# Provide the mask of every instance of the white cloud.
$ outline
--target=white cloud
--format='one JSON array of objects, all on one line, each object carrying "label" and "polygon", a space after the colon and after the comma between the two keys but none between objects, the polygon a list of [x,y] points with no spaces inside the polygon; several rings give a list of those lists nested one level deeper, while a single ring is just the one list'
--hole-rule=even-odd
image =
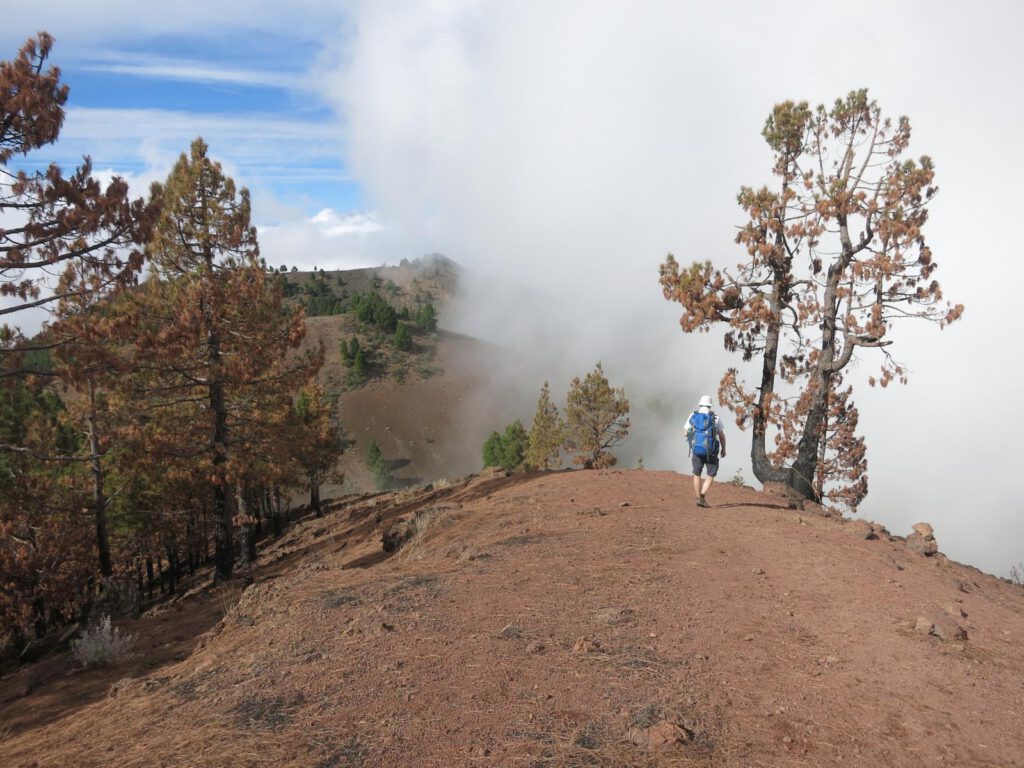
[{"label": "white cloud", "polygon": [[78,0],[49,0],[44,3],[16,3],[4,8],[4,23],[0,31],[0,39],[8,48],[19,45],[28,36],[45,29],[53,34],[64,51],[91,54],[99,46],[113,41],[157,39],[173,35],[186,35],[196,38],[208,38],[215,43],[223,42],[225,32],[239,33],[258,32],[316,41],[342,26],[346,4],[321,0],[293,0],[287,4],[269,3],[258,0],[234,0],[230,2],[209,2],[205,0],[179,0],[173,3],[137,2],[133,0],[105,0],[101,3]]},{"label": "white cloud", "polygon": [[[740,362],[720,351],[720,335],[683,337],[676,324],[677,312],[660,297],[656,268],[666,252],[729,266],[742,257],[731,240],[742,215],[733,201],[740,185],[769,181],[770,156],[758,132],[773,104],[787,98],[826,102],[865,85],[891,115],[909,114],[916,127],[912,149],[935,157],[942,191],[928,229],[948,297],[968,304],[965,321],[941,334],[931,327],[903,328],[898,353],[915,371],[908,389],[858,395],[870,452],[871,495],[863,511],[903,533],[920,518],[935,524],[940,544],[951,555],[1003,573],[1024,554],[1024,534],[1015,469],[1024,416],[1015,406],[1021,365],[1012,343],[997,348],[1012,330],[1022,268],[1009,239],[1017,215],[1015,181],[1022,169],[1017,144],[1024,114],[1017,35],[1024,17],[1022,6],[867,2],[852,16],[842,7],[804,1],[780,13],[757,3],[702,4],[549,1],[545,3],[360,3],[354,7],[353,33],[334,55],[339,64],[322,81],[346,121],[347,163],[374,206],[407,238],[408,248],[442,251],[488,275],[486,299],[469,308],[464,324],[535,351],[554,372],[604,359],[607,371],[638,391],[656,389],[683,411],[703,391],[713,391],[725,365]],[[654,464],[686,466],[675,421],[650,421],[648,439],[663,447]],[[503,301],[495,287],[517,279],[539,285],[548,299]],[[954,426],[962,419],[980,418],[987,424],[978,449]]]},{"label": "white cloud", "polygon": [[136,54],[129,55],[123,54],[118,56],[108,55],[102,60],[84,65],[79,68],[89,71],[144,78],[251,86],[264,86],[292,90],[298,90],[305,87],[305,78],[295,74],[284,74],[274,71],[230,68],[219,63],[157,57],[141,57]]},{"label": "white cloud", "polygon": [[322,210],[309,219],[309,223],[320,226],[327,237],[335,237],[353,234],[366,234],[380,231],[382,228],[374,213],[339,214],[331,209],[327,208]]},{"label": "white cloud", "polygon": [[258,233],[263,258],[272,266],[297,266],[301,271],[316,268],[329,269],[349,269],[380,264],[388,248],[384,228],[373,213],[360,213],[342,214],[325,208],[312,217],[304,217],[295,213],[280,224],[259,226]]}]

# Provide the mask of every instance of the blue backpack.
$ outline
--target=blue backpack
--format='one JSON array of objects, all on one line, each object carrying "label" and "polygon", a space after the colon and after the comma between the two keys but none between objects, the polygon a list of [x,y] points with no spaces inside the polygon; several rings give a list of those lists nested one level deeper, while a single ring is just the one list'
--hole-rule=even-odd
[{"label": "blue backpack", "polygon": [[717,457],[719,452],[719,442],[717,436],[716,416],[713,412],[703,413],[695,410],[690,419],[690,423],[694,429],[691,438],[691,449],[693,454],[704,459],[711,459]]}]

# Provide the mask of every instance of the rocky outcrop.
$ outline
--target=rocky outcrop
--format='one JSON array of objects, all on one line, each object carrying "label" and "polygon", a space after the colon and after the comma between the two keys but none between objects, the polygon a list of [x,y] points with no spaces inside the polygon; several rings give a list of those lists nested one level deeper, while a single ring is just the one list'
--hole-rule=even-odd
[{"label": "rocky outcrop", "polygon": [[933,529],[931,525],[927,523],[918,523],[913,526],[913,532],[906,538],[906,548],[921,555],[930,556],[938,553],[938,546],[934,536]]},{"label": "rocky outcrop", "polygon": [[915,631],[938,638],[945,641],[966,641],[968,637],[965,627],[955,618],[947,612],[933,611],[918,616],[914,626]]}]

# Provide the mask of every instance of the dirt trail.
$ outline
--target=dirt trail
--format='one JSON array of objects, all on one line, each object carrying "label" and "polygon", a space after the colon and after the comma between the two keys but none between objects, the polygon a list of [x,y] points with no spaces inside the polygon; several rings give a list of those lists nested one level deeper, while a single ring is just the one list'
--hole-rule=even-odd
[{"label": "dirt trail", "polygon": [[[110,680],[132,674],[95,701],[66,709],[45,726],[15,728],[0,745],[4,766],[587,766],[920,766],[1024,766],[1021,726],[1024,717],[1024,590],[943,558],[913,554],[898,540],[866,540],[853,534],[854,526],[796,511],[751,489],[715,486],[709,511],[694,507],[689,477],[662,472],[610,471],[555,473],[477,481],[424,496],[408,494],[375,506],[370,502],[304,523],[264,555],[256,582],[204,637],[188,659],[150,669],[111,670]],[[426,531],[394,556],[380,551],[381,531],[419,508]],[[914,630],[919,615],[953,616],[968,638],[946,640]],[[42,690],[0,707],[0,726],[37,706]]]}]

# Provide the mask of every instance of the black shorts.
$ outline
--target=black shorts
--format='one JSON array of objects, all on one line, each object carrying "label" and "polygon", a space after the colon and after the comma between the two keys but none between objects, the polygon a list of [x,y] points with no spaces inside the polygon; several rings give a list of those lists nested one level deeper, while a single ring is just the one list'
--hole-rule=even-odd
[{"label": "black shorts", "polygon": [[700,476],[706,466],[708,477],[714,477],[717,475],[719,468],[719,457],[716,455],[706,459],[695,454],[691,454],[693,476]]}]

